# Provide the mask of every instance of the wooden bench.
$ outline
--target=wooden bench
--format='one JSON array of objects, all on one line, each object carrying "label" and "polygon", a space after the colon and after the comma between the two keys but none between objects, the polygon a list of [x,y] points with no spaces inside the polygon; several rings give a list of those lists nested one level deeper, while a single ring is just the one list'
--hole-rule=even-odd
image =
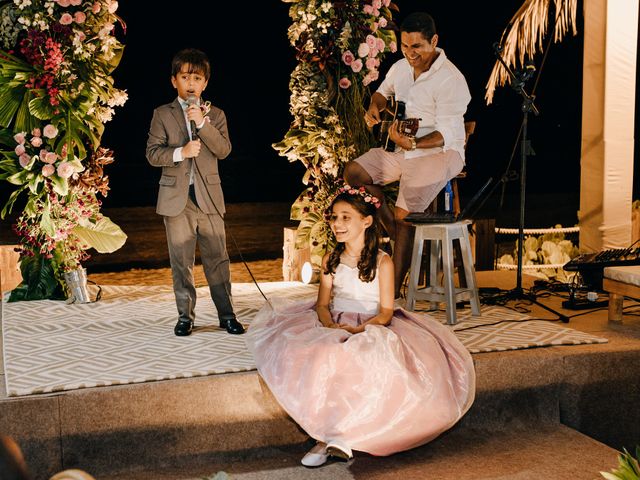
[{"label": "wooden bench", "polygon": [[621,323],[623,319],[623,301],[625,296],[640,299],[640,266],[618,266],[616,267],[607,267],[604,269],[603,284],[603,290],[609,293],[608,320],[612,322],[616,322]]}]

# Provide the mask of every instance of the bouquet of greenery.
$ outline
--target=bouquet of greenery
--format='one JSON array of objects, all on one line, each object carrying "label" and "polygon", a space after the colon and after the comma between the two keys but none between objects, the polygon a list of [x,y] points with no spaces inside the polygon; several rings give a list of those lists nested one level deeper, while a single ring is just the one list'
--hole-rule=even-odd
[{"label": "bouquet of greenery", "polygon": [[380,63],[386,54],[398,50],[392,23],[392,9],[398,9],[390,0],[344,0],[340,1],[284,0],[291,4],[289,14],[293,21],[288,31],[289,40],[296,50],[299,63],[291,75],[290,88],[290,110],[294,118],[289,130],[281,142],[274,144],[276,150],[291,161],[301,161],[307,169],[302,181],[307,186],[292,206],[291,219],[300,221],[297,232],[296,248],[310,247],[312,262],[318,266],[324,253],[334,240],[324,220],[324,214],[337,188],[344,164],[372,147],[373,139],[364,122],[364,112],[370,96],[368,84],[378,79]]},{"label": "bouquet of greenery", "polygon": [[112,118],[114,107],[123,105],[127,98],[126,92],[115,88],[111,74],[120,61],[123,47],[114,35],[114,28],[120,20],[116,14],[118,3],[113,0],[0,0],[0,148],[0,179],[16,186],[1,212],[2,219],[10,213],[21,194],[25,197],[25,206],[14,227],[20,239],[21,267],[23,283],[12,292],[11,300],[63,298],[67,295],[62,273],[77,269],[88,256],[86,250],[92,247],[103,253],[115,251],[125,243],[126,236],[117,226],[99,212],[101,203],[97,195],[107,196],[109,178],[103,175],[103,167],[113,161],[112,152],[99,146],[105,123]]}]

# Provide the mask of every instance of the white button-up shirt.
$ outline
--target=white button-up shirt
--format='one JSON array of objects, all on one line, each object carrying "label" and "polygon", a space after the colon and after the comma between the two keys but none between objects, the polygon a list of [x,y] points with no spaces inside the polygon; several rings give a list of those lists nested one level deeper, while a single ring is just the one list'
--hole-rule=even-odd
[{"label": "white button-up shirt", "polygon": [[393,64],[377,91],[387,98],[394,95],[396,99],[406,104],[405,118],[419,118],[419,128],[415,137],[419,138],[435,131],[439,131],[444,140],[444,146],[430,149],[419,148],[413,151],[405,151],[405,158],[411,158],[453,149],[459,153],[464,161],[464,145],[465,141],[464,114],[471,98],[465,78],[452,62],[448,60],[443,50],[437,47],[438,57],[428,70],[424,72],[415,80],[413,69],[405,58]]}]

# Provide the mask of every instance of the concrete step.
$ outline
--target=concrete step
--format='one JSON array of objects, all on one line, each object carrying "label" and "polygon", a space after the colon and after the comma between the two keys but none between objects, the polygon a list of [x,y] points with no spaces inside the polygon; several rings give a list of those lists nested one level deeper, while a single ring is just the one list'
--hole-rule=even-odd
[{"label": "concrete step", "polygon": [[309,444],[277,448],[272,447],[249,453],[243,457],[227,458],[214,457],[195,459],[190,463],[166,468],[154,468],[101,477],[110,480],[197,480],[213,477],[216,472],[225,472],[230,480],[280,479],[285,480],[322,480],[374,478],[378,480],[465,480],[567,480],[592,480],[599,477],[599,471],[609,471],[617,465],[617,451],[563,425],[544,425],[534,428],[516,428],[505,430],[456,428],[427,445],[387,457],[375,457],[357,452],[351,462],[333,461],[318,469],[309,469],[302,466],[300,460]]},{"label": "concrete step", "polygon": [[[187,379],[78,390],[50,396],[34,396],[0,401],[0,432],[13,437],[19,443],[36,478],[45,478],[65,468],[81,468],[103,478],[119,472],[148,472],[150,468],[206,467],[208,474],[245,464],[254,473],[282,462],[285,469],[295,465],[309,445],[307,435],[287,416],[261,382],[256,371]],[[580,472],[593,471],[593,466],[616,461],[610,447],[634,449],[640,437],[640,339],[617,339],[614,332],[608,332],[611,343],[597,346],[556,347],[474,355],[478,383],[475,403],[467,414],[453,429],[435,442],[420,449],[390,457],[404,460],[408,472],[422,454],[445,469],[446,459],[454,470],[461,464],[449,454],[473,452],[472,459],[493,455],[516,463],[523,460],[517,453],[529,444],[544,444],[543,437],[550,434],[548,455],[560,461],[554,449],[559,439],[583,438],[577,432],[561,427],[562,423],[609,445],[605,448],[595,440],[581,439],[587,445],[594,445],[589,462],[570,455],[563,468],[574,462]],[[526,450],[524,471],[539,472],[532,467],[543,460],[535,451]],[[385,461],[364,455],[357,465],[387,469]],[[527,440],[517,440],[534,434],[539,427],[542,433]],[[495,476],[485,478],[499,478],[503,469],[495,468]],[[469,469],[476,461],[468,459]]]}]

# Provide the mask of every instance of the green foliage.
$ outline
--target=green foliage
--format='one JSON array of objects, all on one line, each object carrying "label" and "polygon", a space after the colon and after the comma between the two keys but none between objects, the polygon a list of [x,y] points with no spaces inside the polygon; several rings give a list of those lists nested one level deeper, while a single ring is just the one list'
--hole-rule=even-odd
[{"label": "green foliage", "polygon": [[626,449],[623,449],[623,453],[618,456],[618,466],[619,468],[611,470],[611,472],[599,472],[606,480],[640,480],[640,466],[639,462],[640,458],[640,446],[636,446],[636,455],[635,459]]},{"label": "green foliage", "polygon": [[55,263],[52,259],[48,259],[41,255],[37,254],[33,256],[22,256],[20,263],[20,268],[23,280],[21,284],[12,291],[9,298],[9,302],[28,300],[40,300],[45,299],[62,300],[67,298],[64,289],[64,284],[58,278]]}]

